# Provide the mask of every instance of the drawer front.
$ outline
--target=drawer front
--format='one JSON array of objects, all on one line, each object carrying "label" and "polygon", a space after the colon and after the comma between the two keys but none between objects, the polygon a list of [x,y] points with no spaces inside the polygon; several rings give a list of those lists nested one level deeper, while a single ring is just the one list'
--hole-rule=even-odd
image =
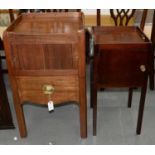
[{"label": "drawer front", "polygon": [[97,72],[99,73],[98,80],[99,83],[104,85],[107,86],[120,86],[124,87],[135,86],[142,86],[144,83],[146,75],[148,72],[148,58],[149,52],[145,50],[123,50],[119,49],[121,50],[106,50],[101,51],[99,56],[98,59]]},{"label": "drawer front", "polygon": [[[56,104],[69,101],[79,101],[79,86],[78,77],[76,76],[53,76],[51,77],[18,77],[16,78],[18,87],[19,94],[21,102],[25,101],[29,101],[34,103],[43,104],[47,104],[47,103],[50,99]],[[53,93],[48,95],[49,94],[46,94],[43,88],[48,85],[48,86],[52,86],[54,89]]]}]

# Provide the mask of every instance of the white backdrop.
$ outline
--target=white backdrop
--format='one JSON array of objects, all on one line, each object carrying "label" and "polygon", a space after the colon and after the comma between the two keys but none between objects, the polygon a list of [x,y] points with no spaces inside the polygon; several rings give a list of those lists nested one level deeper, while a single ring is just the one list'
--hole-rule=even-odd
[{"label": "white backdrop", "polygon": [[[82,9],[82,11],[83,11],[85,15],[96,15],[96,9]],[[107,15],[109,15],[109,9],[103,9],[101,10],[102,14]]]}]

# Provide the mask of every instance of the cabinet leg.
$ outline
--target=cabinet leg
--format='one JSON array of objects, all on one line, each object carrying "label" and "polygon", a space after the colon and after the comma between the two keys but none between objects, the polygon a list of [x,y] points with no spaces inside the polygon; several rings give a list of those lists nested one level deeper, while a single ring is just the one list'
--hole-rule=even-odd
[{"label": "cabinet leg", "polygon": [[154,90],[154,69],[150,72],[149,79],[150,90]]},{"label": "cabinet leg", "polygon": [[80,106],[80,132],[81,138],[87,138],[87,117],[86,106]]},{"label": "cabinet leg", "polygon": [[141,133],[141,129],[143,117],[144,107],[145,103],[146,91],[146,86],[142,88],[141,93],[140,101],[139,108],[138,119],[137,124],[137,128],[136,132],[139,136]]},{"label": "cabinet leg", "polygon": [[93,85],[93,60],[90,60],[90,107],[93,108],[93,87],[92,89]]},{"label": "cabinet leg", "polygon": [[154,52],[152,49],[150,61],[150,65],[149,78],[149,82],[150,90],[154,90]]},{"label": "cabinet leg", "polygon": [[80,110],[80,132],[81,138],[87,138],[87,106],[86,102],[87,104],[86,97],[86,90],[85,83],[85,79],[79,79],[81,80],[80,82],[79,97],[80,102],[79,106]]},{"label": "cabinet leg", "polygon": [[93,102],[92,100],[93,104],[93,136],[96,136],[97,120],[97,91],[96,87],[93,87],[93,95],[92,93],[93,97]]},{"label": "cabinet leg", "polygon": [[134,88],[129,88],[128,103],[128,108],[131,108],[132,102],[133,89]]},{"label": "cabinet leg", "polygon": [[15,110],[16,108],[16,113],[17,117],[18,125],[20,133],[20,135],[22,138],[27,136],[26,125],[25,124],[25,120],[24,116],[23,109],[22,105],[20,105],[16,106]]}]

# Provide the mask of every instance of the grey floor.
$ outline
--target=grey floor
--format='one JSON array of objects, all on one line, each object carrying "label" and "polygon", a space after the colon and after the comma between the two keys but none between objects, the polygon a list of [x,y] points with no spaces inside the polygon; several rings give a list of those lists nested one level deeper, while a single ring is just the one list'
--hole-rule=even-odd
[{"label": "grey floor", "polygon": [[[43,107],[31,105],[24,105],[24,111],[26,122],[28,134],[27,138],[20,138],[18,127],[15,114],[10,86],[7,75],[5,77],[5,81],[11,109],[13,117],[13,121],[16,128],[13,130],[0,130],[0,144],[23,145],[32,145],[36,144],[46,145],[50,144],[57,145],[93,145],[97,144],[110,145],[116,145],[125,144],[130,145],[149,144],[155,144],[155,92],[148,90],[147,92],[145,109],[142,129],[142,133],[140,136],[136,135],[136,126],[140,93],[139,90],[135,90],[131,109],[127,108],[127,104],[128,92],[126,89],[121,90],[119,89],[111,90],[107,90],[98,93],[98,115],[97,136],[92,136],[92,109],[90,109],[89,102],[90,100],[89,87],[87,87],[88,126],[88,139],[81,139],[79,131],[80,131],[79,122],[79,108],[75,105],[68,105],[60,107],[55,108],[54,112],[49,113],[47,107]],[[89,86],[89,66],[87,66],[87,86]]]}]

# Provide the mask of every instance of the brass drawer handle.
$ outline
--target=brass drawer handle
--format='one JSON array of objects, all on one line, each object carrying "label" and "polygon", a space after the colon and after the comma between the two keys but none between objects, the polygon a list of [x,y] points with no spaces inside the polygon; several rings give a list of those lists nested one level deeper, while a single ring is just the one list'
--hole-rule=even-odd
[{"label": "brass drawer handle", "polygon": [[43,85],[43,93],[46,94],[50,94],[48,95],[53,94],[54,90],[55,90],[53,86],[51,85],[50,85],[47,84]]},{"label": "brass drawer handle", "polygon": [[144,65],[140,65],[140,70],[143,72],[147,71],[146,70],[146,66]]}]

